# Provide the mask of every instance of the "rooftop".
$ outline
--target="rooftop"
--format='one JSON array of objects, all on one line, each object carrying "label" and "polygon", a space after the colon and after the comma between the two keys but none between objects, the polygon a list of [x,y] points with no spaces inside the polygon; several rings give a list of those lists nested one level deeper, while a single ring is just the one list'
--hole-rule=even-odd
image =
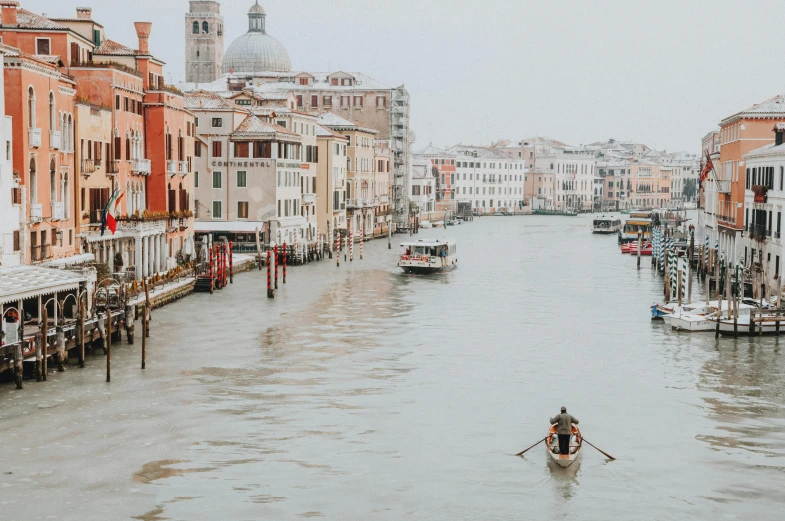
[{"label": "rooftop", "polygon": [[72,290],[78,288],[80,283],[86,280],[81,274],[70,271],[32,266],[17,266],[13,267],[0,268],[0,304],[12,303],[29,298],[52,294],[56,292]]},{"label": "rooftop", "polygon": [[201,91],[190,92],[185,94],[184,103],[186,110],[231,110],[235,108],[233,104],[228,101],[217,93],[200,90]]}]

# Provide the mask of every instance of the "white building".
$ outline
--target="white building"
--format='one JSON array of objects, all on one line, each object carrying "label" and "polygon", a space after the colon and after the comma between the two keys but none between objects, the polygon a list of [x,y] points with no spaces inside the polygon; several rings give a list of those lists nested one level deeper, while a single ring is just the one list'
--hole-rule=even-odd
[{"label": "white building", "polygon": [[524,159],[512,158],[501,149],[474,146],[456,145],[446,151],[456,158],[455,182],[453,187],[458,208],[465,205],[479,213],[500,211],[509,212],[518,212],[522,210],[524,197]]},{"label": "white building", "polygon": [[430,162],[421,158],[415,158],[412,163],[411,170],[410,206],[412,210],[422,213],[429,213],[435,211],[436,197],[436,178],[432,175]]},{"label": "white building", "polygon": [[578,211],[592,211],[594,200],[596,151],[577,147],[561,147],[547,150],[535,158],[535,171],[544,172],[554,174],[554,206],[557,211],[571,210]]},{"label": "white building", "polygon": [[[0,266],[11,266],[18,265],[21,260],[21,225],[20,220],[25,214],[23,203],[25,199],[22,186],[19,178],[14,176],[12,164],[12,122],[10,116],[3,116],[0,122]],[[0,76],[0,114],[5,114],[5,91],[4,78]],[[0,47],[0,60],[2,60],[6,47]]]},{"label": "white building", "polygon": [[785,258],[785,243],[782,239],[782,216],[785,205],[785,145],[782,140],[785,133],[785,124],[779,123],[777,127],[777,137],[775,143],[753,151],[744,156],[746,172],[744,225],[744,234],[740,244],[744,252],[738,251],[744,264],[750,269],[760,283],[768,286],[774,294],[783,268],[782,263]]}]

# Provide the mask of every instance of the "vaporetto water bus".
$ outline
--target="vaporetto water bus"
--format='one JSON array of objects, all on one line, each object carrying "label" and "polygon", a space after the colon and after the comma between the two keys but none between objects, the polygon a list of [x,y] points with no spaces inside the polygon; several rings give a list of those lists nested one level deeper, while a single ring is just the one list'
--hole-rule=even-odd
[{"label": "vaporetto water bus", "polygon": [[622,228],[621,220],[617,218],[607,218],[603,216],[603,217],[593,220],[592,232],[595,234],[613,234],[619,232]]},{"label": "vaporetto water bus", "polygon": [[422,274],[431,274],[455,269],[458,263],[456,242],[451,240],[436,240],[428,241],[420,240],[418,241],[401,243],[401,247],[405,249],[398,261],[398,265],[405,273]]}]

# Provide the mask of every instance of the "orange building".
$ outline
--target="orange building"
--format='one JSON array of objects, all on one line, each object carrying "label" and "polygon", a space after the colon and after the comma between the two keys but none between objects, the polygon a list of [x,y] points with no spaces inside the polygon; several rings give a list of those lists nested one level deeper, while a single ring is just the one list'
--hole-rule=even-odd
[{"label": "orange building", "polygon": [[707,187],[707,198],[705,211],[707,215],[706,226],[711,229],[715,225],[714,238],[720,242],[721,251],[734,260],[738,260],[736,240],[743,230],[746,174],[744,155],[752,151],[774,142],[774,137],[771,130],[776,122],[785,122],[785,96],[779,95],[726,118],[720,124],[720,162],[713,164],[719,181],[715,186]]},{"label": "orange building", "polygon": [[4,1],[0,3],[2,10],[2,25],[0,35],[4,44],[17,49],[6,53],[4,61],[6,112],[13,119],[13,170],[19,173],[26,194],[24,222],[20,239],[21,263],[42,262],[73,255],[78,249],[75,233],[73,189],[74,163],[74,126],[73,122],[75,82],[61,67],[60,55],[67,56],[70,43],[78,44],[83,38],[70,32],[63,26],[19,8],[18,2]]}]

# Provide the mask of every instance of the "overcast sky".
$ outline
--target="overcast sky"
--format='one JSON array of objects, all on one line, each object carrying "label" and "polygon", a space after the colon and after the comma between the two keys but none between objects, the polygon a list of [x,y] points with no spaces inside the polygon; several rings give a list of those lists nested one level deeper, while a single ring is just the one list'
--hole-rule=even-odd
[{"label": "overcast sky", "polygon": [[[658,148],[699,151],[700,139],[724,117],[785,91],[785,64],[781,58],[782,0],[660,0],[656,2],[596,0],[393,0],[261,0],[267,12],[267,31],[287,46],[294,70],[363,72],[393,86],[405,84],[412,97],[411,124],[417,136],[416,149],[431,143],[442,146],[458,143],[487,144],[502,137],[515,141],[536,135],[552,137],[576,145],[609,138],[641,141]],[[181,82],[184,74],[184,14],[188,8],[187,0],[21,0],[22,7],[52,16],[74,16],[76,6],[93,4],[93,18],[104,25],[110,38],[135,47],[134,21],[154,21],[151,44],[154,54],[167,62],[167,78]],[[246,12],[254,0],[223,0],[226,45],[247,30]]]}]

